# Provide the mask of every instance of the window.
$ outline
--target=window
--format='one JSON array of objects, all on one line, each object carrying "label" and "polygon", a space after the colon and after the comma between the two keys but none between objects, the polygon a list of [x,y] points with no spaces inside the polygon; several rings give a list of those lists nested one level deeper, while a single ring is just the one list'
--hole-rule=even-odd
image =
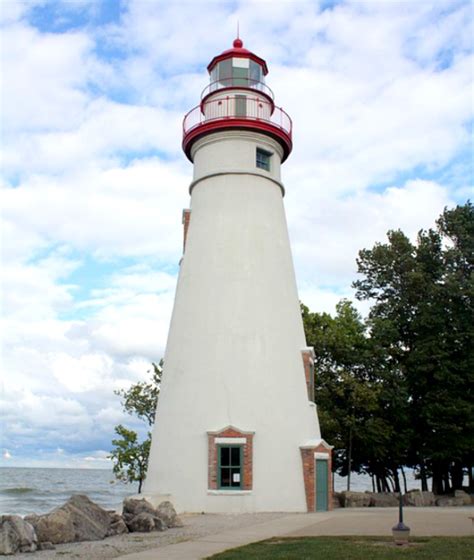
[{"label": "window", "polygon": [[238,117],[245,117],[247,114],[247,99],[245,95],[235,95],[235,116]]},{"label": "window", "polygon": [[250,80],[250,87],[257,87],[258,83],[264,81],[261,66],[255,62],[251,60],[250,63],[250,70],[249,74]]},{"label": "window", "polygon": [[218,79],[220,83],[221,83],[223,87],[229,87],[232,83],[232,63],[231,59],[227,59],[222,61],[218,64]]},{"label": "window", "polygon": [[239,489],[242,485],[242,446],[238,445],[220,445],[218,448],[218,487],[222,489],[233,488]]},{"label": "window", "polygon": [[257,148],[256,153],[256,166],[267,171],[270,171],[270,159],[272,154],[260,148]]}]

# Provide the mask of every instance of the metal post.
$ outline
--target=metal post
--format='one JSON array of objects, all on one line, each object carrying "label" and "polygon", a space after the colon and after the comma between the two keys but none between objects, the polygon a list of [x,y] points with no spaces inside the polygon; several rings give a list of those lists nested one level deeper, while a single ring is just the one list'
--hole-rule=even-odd
[{"label": "metal post", "polygon": [[392,528],[392,533],[394,538],[395,544],[400,545],[407,544],[410,534],[410,528],[404,524],[403,519],[403,498],[401,490],[399,496],[399,523]]}]

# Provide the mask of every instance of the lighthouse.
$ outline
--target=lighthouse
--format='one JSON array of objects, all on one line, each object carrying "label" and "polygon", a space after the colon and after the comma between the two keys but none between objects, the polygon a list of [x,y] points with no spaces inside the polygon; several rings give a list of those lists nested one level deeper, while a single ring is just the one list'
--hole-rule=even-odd
[{"label": "lighthouse", "polygon": [[292,152],[292,121],[284,110],[276,106],[272,90],[266,85],[267,63],[245,47],[239,37],[229,49],[214,57],[208,66],[210,79],[198,105],[183,118],[183,150],[195,169],[190,186],[190,208],[183,211],[184,247],[164,362],[164,372],[154,427],[144,494],[155,503],[168,498],[179,512],[304,512],[331,509],[331,447],[321,437],[313,391],[313,350],[306,346],[283,202],[285,191],[281,178],[281,165]]}]

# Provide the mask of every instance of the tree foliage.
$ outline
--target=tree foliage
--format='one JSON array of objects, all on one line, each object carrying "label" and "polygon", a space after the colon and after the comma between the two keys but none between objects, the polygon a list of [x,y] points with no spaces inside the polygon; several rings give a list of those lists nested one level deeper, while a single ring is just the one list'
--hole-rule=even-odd
[{"label": "tree foliage", "polygon": [[138,482],[138,493],[141,493],[142,486],[146,473],[151,442],[151,435],[149,432],[147,438],[140,443],[138,440],[138,435],[135,431],[127,429],[122,425],[115,426],[115,432],[119,438],[113,439],[111,444],[115,447],[111,452],[110,456],[114,462],[113,471],[117,478],[126,482]]},{"label": "tree foliage", "polygon": [[[127,429],[122,425],[115,426],[115,432],[119,437],[112,441],[113,448],[110,455],[114,463],[113,470],[117,478],[130,483],[139,482],[138,493],[141,492],[143,482],[146,476],[149,455],[151,444],[151,433],[148,432],[146,439],[140,442],[137,431]],[[125,412],[147,423],[150,428],[154,422],[160,388],[163,364],[163,359],[158,364],[152,363],[152,376],[150,382],[139,382],[133,385],[127,390],[119,390],[114,393],[122,398],[121,404]]]},{"label": "tree foliage", "polygon": [[303,304],[302,312],[307,341],[315,350],[315,400],[317,404],[322,433],[335,447],[334,466],[342,476],[348,476],[349,490],[351,471],[368,473],[373,476],[379,490],[389,490],[387,479],[392,478],[394,490],[399,488],[397,469],[402,463],[402,450],[392,443],[395,439],[394,425],[390,420],[390,415],[400,415],[400,410],[394,412],[401,390],[392,391],[393,381],[389,377],[387,368],[372,338],[368,336],[368,327],[350,301],[342,300],[337,306],[334,318],[326,313],[312,313]]},{"label": "tree foliage", "polygon": [[433,490],[439,494],[462,486],[463,470],[472,469],[474,444],[474,410],[473,406],[474,368],[474,341],[473,330],[474,304],[474,211],[471,203],[444,211],[434,229],[419,232],[416,244],[412,244],[402,231],[389,231],[387,244],[376,244],[372,249],[359,252],[358,269],[364,278],[353,283],[357,290],[356,297],[373,301],[369,317],[369,324],[374,341],[386,350],[387,357],[399,371],[409,397],[408,418],[412,430],[408,448],[408,463],[420,469],[423,478],[426,471],[433,475]]},{"label": "tree foliage", "polygon": [[122,407],[128,414],[133,415],[146,422],[151,427],[154,423],[157,403],[159,395],[162,372],[163,360],[158,364],[152,363],[153,370],[150,382],[139,382],[133,385],[127,390],[118,390],[114,393],[122,398]]},{"label": "tree foliage", "polygon": [[472,203],[468,202],[451,210],[445,209],[434,229],[420,231],[415,244],[401,231],[388,231],[386,243],[376,243],[373,248],[360,251],[357,263],[361,278],[354,283],[357,298],[372,303],[368,319],[363,321],[349,301],[340,302],[334,315],[312,313],[303,305],[302,310],[307,340],[315,348],[316,396],[323,435],[336,446],[335,466],[342,475],[352,471],[372,474],[379,490],[389,490],[387,480],[395,490],[399,488],[398,472],[405,464],[418,469],[425,490],[427,475],[433,476],[433,491],[440,493],[461,487],[464,472],[472,472],[474,444],[474,410],[473,406],[474,344],[473,322],[474,312],[474,215]]}]

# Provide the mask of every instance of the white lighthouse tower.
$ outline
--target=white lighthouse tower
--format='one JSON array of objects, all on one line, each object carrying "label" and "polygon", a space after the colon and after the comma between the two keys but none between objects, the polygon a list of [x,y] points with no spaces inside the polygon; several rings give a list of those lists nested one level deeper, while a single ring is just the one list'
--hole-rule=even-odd
[{"label": "white lighthouse tower", "polygon": [[311,511],[331,508],[331,447],[322,440],[313,396],[312,349],[306,347],[283,204],[284,189],[279,169],[292,150],[292,125],[290,117],[275,105],[272,90],[264,83],[268,71],[266,61],[244,48],[241,40],[236,38],[232,48],[215,57],[209,65],[210,83],[204,90],[199,105],[185,116],[183,128],[183,150],[195,167],[190,189],[192,209],[184,211],[185,245],[164,361],[164,374],[153,433],[148,473],[143,493],[154,501],[170,499],[178,511],[202,512]]}]

